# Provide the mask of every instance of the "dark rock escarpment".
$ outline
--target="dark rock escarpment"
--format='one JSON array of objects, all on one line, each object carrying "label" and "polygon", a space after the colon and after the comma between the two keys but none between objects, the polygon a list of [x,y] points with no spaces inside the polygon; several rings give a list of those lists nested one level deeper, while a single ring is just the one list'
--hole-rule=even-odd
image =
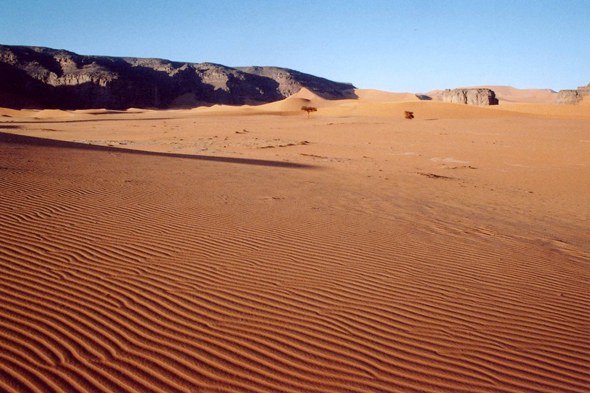
[{"label": "dark rock escarpment", "polygon": [[326,98],[345,98],[355,86],[336,82],[284,68],[266,67],[233,68],[211,63],[187,63],[156,59],[151,59],[79,55],[68,51],[37,47],[12,46],[0,45],[0,106],[18,109],[29,107],[56,109],[92,109],[96,108],[123,109],[132,107],[145,108],[163,108],[221,104],[232,105],[259,104],[277,101],[292,95],[304,87]]},{"label": "dark rock escarpment", "polygon": [[443,101],[446,102],[473,105],[498,105],[499,102],[495,95],[495,92],[486,88],[473,88],[471,89],[446,89],[443,93]]}]

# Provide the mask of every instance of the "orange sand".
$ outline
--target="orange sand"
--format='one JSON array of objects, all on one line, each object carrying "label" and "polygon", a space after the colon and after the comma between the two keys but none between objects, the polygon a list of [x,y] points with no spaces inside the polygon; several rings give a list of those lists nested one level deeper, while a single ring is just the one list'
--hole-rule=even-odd
[{"label": "orange sand", "polygon": [[[590,388],[590,242],[590,106],[517,105],[495,108],[477,108],[438,102],[401,102],[394,99],[326,101],[305,91],[282,102],[258,107],[218,107],[168,111],[0,111],[0,172],[0,390],[10,392],[81,391],[140,392],[587,392]],[[304,101],[320,107],[309,119],[298,109]],[[403,110],[414,110],[415,120],[403,120]]]}]

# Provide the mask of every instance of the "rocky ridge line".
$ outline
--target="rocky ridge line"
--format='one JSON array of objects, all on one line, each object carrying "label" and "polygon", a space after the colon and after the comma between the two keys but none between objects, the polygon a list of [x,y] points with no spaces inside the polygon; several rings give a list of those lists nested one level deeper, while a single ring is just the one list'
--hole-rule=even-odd
[{"label": "rocky ridge line", "polygon": [[234,68],[212,63],[198,63],[176,62],[160,59],[79,55],[69,51],[38,47],[0,45],[0,107],[18,108],[69,109],[94,109],[98,108],[125,109],[132,107],[161,109],[220,104],[228,105],[261,104],[281,100],[297,92],[304,87],[327,99],[348,98],[354,85],[336,82],[285,68],[271,67],[252,67]]}]

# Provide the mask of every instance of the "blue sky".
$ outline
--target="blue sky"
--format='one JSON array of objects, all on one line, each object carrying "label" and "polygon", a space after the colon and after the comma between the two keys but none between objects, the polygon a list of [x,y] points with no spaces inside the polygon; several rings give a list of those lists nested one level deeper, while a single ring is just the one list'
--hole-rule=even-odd
[{"label": "blue sky", "polygon": [[4,0],[0,16],[0,44],[42,46],[69,50],[81,54],[163,58],[177,61],[218,63],[229,66],[277,66],[290,68],[334,80],[353,83],[357,87],[399,92],[425,92],[429,90],[477,85],[509,85],[520,88],[550,88],[554,90],[573,88],[590,83],[590,0],[469,0],[346,1],[219,0],[203,1],[175,0],[164,1],[112,0]]}]

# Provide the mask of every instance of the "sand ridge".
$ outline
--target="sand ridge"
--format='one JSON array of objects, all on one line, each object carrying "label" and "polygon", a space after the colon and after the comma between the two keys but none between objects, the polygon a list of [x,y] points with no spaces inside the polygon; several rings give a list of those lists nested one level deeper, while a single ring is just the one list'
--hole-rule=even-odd
[{"label": "sand ridge", "polygon": [[397,93],[387,92],[379,90],[373,89],[355,89],[354,93],[359,101],[378,102],[389,102],[412,101],[419,101],[419,98],[415,94],[411,93]]},{"label": "sand ridge", "polygon": [[[3,109],[0,127],[0,390],[14,392],[42,391],[367,392],[456,392],[587,391],[589,359],[590,239],[590,121],[581,108],[564,110],[559,107],[477,108],[439,102],[373,102],[358,100],[330,101],[304,91],[270,108],[252,106],[163,111],[136,110],[124,111],[13,112]],[[296,107],[305,100],[322,106],[309,118]],[[403,110],[414,110],[415,120],[403,120]]]}]

